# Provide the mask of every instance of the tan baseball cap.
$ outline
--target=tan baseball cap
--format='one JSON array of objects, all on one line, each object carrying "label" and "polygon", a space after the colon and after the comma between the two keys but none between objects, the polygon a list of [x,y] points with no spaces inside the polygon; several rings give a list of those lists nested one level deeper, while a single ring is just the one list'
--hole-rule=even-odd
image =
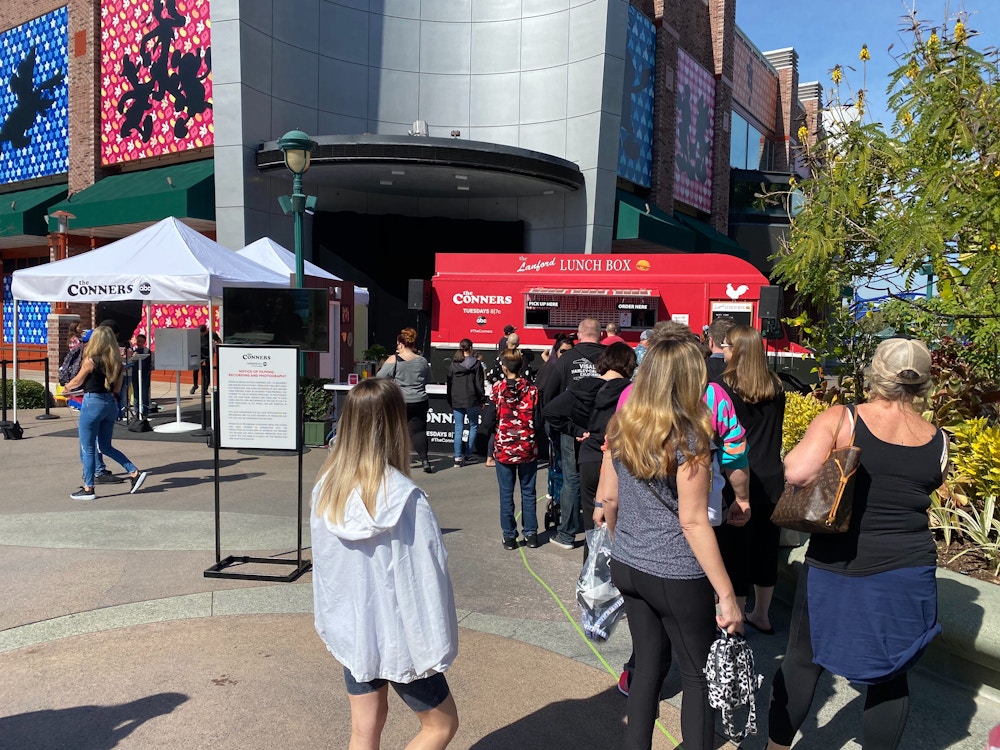
[{"label": "tan baseball cap", "polygon": [[917,385],[927,382],[930,378],[930,372],[932,361],[930,352],[924,343],[918,340],[910,339],[893,338],[882,342],[877,348],[872,363],[872,370],[881,377],[896,384]]}]

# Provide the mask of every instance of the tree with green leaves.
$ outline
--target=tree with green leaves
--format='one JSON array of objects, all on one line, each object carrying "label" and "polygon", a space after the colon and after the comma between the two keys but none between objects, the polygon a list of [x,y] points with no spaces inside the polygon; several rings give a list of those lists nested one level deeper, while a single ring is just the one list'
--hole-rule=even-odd
[{"label": "tree with green leaves", "polygon": [[[907,20],[908,49],[895,58],[898,65],[888,83],[890,127],[866,119],[866,88],[850,91],[841,65],[831,71],[834,87],[829,110],[848,116],[801,151],[811,175],[791,188],[801,193],[802,207],[793,218],[788,245],[774,258],[776,278],[795,289],[802,302],[833,324],[812,328],[836,331],[839,340],[810,340],[811,344],[832,354],[850,357],[844,337],[859,317],[853,306],[842,304],[842,289],[873,285],[900,274],[908,280],[933,269],[938,298],[900,303],[913,308],[911,331],[932,339],[946,331],[958,339],[970,341],[977,352],[976,360],[991,377],[1000,374],[1000,307],[997,289],[1000,273],[1000,73],[996,48],[980,50],[971,42],[977,33],[967,28],[968,14],[962,13],[933,29],[913,13]],[[862,68],[870,55],[866,45],[860,52]],[[809,145],[809,132],[802,127],[799,140]]]}]

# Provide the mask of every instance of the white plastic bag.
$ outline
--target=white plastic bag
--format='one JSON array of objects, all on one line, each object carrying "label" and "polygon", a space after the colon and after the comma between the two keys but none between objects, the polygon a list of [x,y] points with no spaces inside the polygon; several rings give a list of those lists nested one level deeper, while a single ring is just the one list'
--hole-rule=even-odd
[{"label": "white plastic bag", "polygon": [[600,642],[607,641],[624,612],[624,599],[611,581],[610,563],[611,537],[606,525],[587,531],[588,555],[576,587],[577,600],[580,608],[582,626],[588,639]]}]

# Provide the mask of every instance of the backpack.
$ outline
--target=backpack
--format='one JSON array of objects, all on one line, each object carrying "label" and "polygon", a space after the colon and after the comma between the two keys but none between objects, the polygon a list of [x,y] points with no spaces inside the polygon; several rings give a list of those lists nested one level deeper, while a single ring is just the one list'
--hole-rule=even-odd
[{"label": "backpack", "polygon": [[69,351],[58,370],[58,380],[60,385],[65,386],[71,379],[77,375],[81,368],[82,362],[82,353],[83,347],[81,346]]}]

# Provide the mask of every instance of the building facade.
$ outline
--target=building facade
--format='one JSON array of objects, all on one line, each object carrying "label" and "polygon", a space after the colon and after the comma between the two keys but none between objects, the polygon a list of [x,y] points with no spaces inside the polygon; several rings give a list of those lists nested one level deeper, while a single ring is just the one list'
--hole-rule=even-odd
[{"label": "building facade", "polygon": [[[754,210],[755,185],[782,185],[796,169],[797,132],[804,122],[813,138],[821,105],[818,86],[799,86],[795,50],[761,53],[735,25],[736,0],[633,0],[143,0],[7,0],[0,12],[0,87],[11,92],[0,104],[0,243],[4,272],[4,342],[12,341],[9,284],[12,271],[98,247],[172,214],[234,251],[264,236],[292,248],[292,223],[276,200],[292,186],[276,142],[286,131],[303,130],[317,143],[303,184],[317,204],[305,227],[305,258],[371,290],[370,332],[357,345],[389,340],[402,324],[427,322],[408,298],[408,280],[432,277],[437,252],[557,253],[722,252],[747,258],[766,273],[788,213]],[[66,321],[77,315],[92,323],[96,310],[36,303],[22,311],[22,341],[59,358]],[[158,311],[168,325],[198,324],[199,310]]]}]

